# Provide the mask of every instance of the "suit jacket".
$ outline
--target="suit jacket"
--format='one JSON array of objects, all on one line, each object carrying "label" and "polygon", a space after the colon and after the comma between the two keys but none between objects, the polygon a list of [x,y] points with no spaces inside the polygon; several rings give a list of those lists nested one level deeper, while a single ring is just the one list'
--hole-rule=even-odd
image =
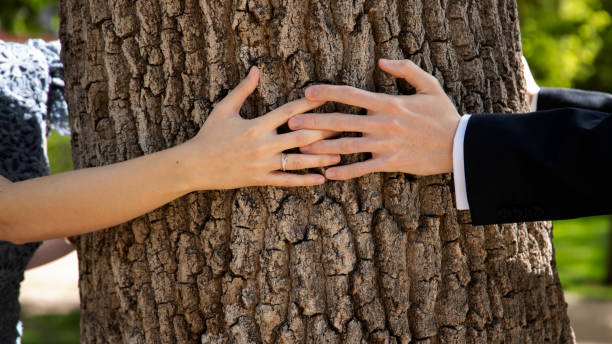
[{"label": "suit jacket", "polygon": [[560,219],[607,214],[612,214],[612,95],[601,93],[562,89],[543,88],[539,94],[537,112],[529,114],[475,115],[469,120],[464,139],[464,155],[467,195],[474,225]]}]

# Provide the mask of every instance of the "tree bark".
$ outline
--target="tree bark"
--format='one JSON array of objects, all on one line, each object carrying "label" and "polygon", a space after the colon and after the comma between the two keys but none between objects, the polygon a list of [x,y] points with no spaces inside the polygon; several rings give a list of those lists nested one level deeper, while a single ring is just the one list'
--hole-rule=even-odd
[{"label": "tree bark", "polygon": [[[290,189],[267,187],[193,193],[147,215],[113,229],[78,238],[82,311],[82,342],[171,343],[539,343],[574,343],[555,263],[549,223],[472,227],[468,213],[455,210],[452,179],[449,175],[421,178],[397,173],[373,174],[349,182],[329,182],[322,187]],[[504,113],[526,111],[517,8],[514,0],[445,1],[251,0],[230,1],[194,0],[60,0],[61,30],[75,167],[82,168],[118,162],[179,144],[195,135],[213,107],[256,64],[262,71],[260,86],[241,112],[250,119],[303,95],[304,87],[320,82],[345,84],[386,93],[410,93],[412,88],[375,68],[377,58],[410,58],[437,77],[462,113]],[[327,104],[324,110],[359,111],[345,106]],[[358,155],[343,159],[345,163],[368,157]]]}]

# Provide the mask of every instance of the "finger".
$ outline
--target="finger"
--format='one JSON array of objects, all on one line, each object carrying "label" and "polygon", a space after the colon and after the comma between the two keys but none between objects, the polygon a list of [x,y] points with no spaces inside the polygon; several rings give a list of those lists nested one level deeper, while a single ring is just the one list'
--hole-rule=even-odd
[{"label": "finger", "polygon": [[289,128],[293,130],[303,129],[326,130],[330,130],[340,132],[355,132],[370,133],[374,128],[378,127],[378,122],[373,117],[336,113],[322,114],[310,113],[295,116],[289,120]]},{"label": "finger", "polygon": [[314,101],[331,101],[359,107],[379,112],[392,111],[395,105],[396,100],[390,95],[371,92],[348,86],[326,85],[318,85],[309,87],[306,91],[306,97]]},{"label": "finger", "polygon": [[302,175],[289,173],[279,172],[270,172],[264,179],[265,185],[287,187],[310,186],[320,185],[324,183],[325,179],[322,175],[316,174],[308,174]]},{"label": "finger", "polygon": [[366,161],[343,166],[333,167],[326,170],[325,175],[326,178],[332,180],[346,180],[355,178],[360,177],[367,174],[377,172],[382,172],[382,165],[377,159],[371,159]]},{"label": "finger", "polygon": [[290,149],[295,148],[306,146],[315,142],[319,141],[339,135],[339,133],[334,131],[324,130],[300,130],[284,134],[278,135],[274,141],[275,151],[280,152]]},{"label": "finger", "polygon": [[245,79],[240,82],[217,106],[227,111],[219,111],[227,116],[233,114],[237,114],[247,98],[252,94],[257,87],[259,80],[259,69],[256,67],[252,67]]},{"label": "finger", "polygon": [[384,71],[396,77],[404,79],[414,87],[415,87],[418,93],[433,93],[442,91],[441,85],[435,77],[422,69],[413,62],[407,59],[403,60],[397,60],[379,59],[379,67]]},{"label": "finger", "polygon": [[290,102],[280,107],[257,119],[259,121],[263,122],[265,126],[272,128],[276,128],[284,124],[291,118],[298,114],[304,113],[314,109],[324,104],[326,101],[315,101],[304,98]]},{"label": "finger", "polygon": [[[311,168],[324,167],[338,164],[341,160],[339,155],[318,155],[296,154],[287,154],[286,159],[285,170],[299,170]],[[275,165],[279,171],[282,169],[282,158],[281,154],[274,157],[275,161]]]},{"label": "finger", "polygon": [[332,140],[327,140],[316,142],[310,145],[305,146],[300,149],[302,153],[311,154],[351,154],[368,152],[372,152],[376,151],[379,145],[379,141],[370,138],[358,137],[349,137]]}]

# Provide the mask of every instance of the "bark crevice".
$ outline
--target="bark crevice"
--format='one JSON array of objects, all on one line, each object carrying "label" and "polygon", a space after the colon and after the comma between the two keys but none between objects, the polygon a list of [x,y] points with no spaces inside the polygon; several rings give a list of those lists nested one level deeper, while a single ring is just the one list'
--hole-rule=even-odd
[{"label": "bark crevice", "polygon": [[[455,209],[451,176],[416,177],[397,173],[374,174],[346,182],[329,182],[320,187],[291,189],[267,187],[193,193],[147,215],[111,230],[81,236],[78,243],[82,305],[82,341],[88,342],[181,343],[513,343],[574,343],[555,263],[550,224],[540,223],[472,227],[468,213]],[[392,94],[412,94],[415,88],[382,72],[376,66],[378,58],[409,58],[437,77],[461,113],[518,112],[527,110],[516,2],[511,0],[456,1],[274,0],[211,1],[207,0],[60,0],[62,53],[71,121],[75,167],[83,168],[121,161],[179,144],[194,136],[215,105],[255,64],[262,70],[260,86],[241,111],[242,117],[253,118],[302,95],[305,87],[318,83],[344,84]],[[361,109],[328,103],[321,110],[366,114]],[[342,164],[368,159],[367,153],[343,157]]]}]

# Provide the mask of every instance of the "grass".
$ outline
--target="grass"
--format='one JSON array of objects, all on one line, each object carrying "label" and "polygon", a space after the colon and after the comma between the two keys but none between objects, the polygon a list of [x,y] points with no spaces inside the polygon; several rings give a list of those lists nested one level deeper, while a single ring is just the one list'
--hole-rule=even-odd
[{"label": "grass", "polygon": [[[608,237],[612,231],[611,217],[604,216],[554,222],[554,243],[556,251],[557,266],[564,289],[586,297],[612,299],[612,286],[605,286],[603,282],[607,271]],[[49,156],[52,174],[73,169],[71,155],[70,138],[61,136],[55,130],[48,140]]]},{"label": "grass", "polygon": [[[610,217],[594,217],[588,218],[554,222],[554,241],[556,252],[557,266],[564,289],[582,297],[602,299],[612,299],[612,286],[605,286],[603,282],[606,274],[606,269],[608,236],[611,231]],[[66,344],[79,343],[80,312],[78,310],[68,314],[51,314],[31,316],[22,313],[22,320],[24,324],[24,335],[22,339],[23,344],[43,343],[48,344]]]},{"label": "grass", "polygon": [[[67,314],[54,314],[30,315],[24,312],[20,315],[24,326],[24,333],[22,339],[23,344],[45,343],[46,344],[71,344],[80,342],[80,311],[76,310]],[[53,131],[47,142],[51,174],[73,170],[70,141],[70,137],[64,137]]]},{"label": "grass", "polygon": [[67,314],[57,314],[29,315],[26,313],[22,313],[21,317],[24,327],[24,333],[22,339],[23,344],[45,343],[46,344],[71,344],[80,342],[80,333],[79,329],[80,323],[80,311],[77,310]]},{"label": "grass", "polygon": [[[563,221],[555,221],[554,226],[554,240],[559,275],[565,290],[587,298],[612,299],[612,286],[605,286],[603,282],[605,277],[607,268],[608,236],[612,231],[611,217],[605,216]],[[23,344],[41,343],[54,344],[79,343],[79,326],[80,312],[76,311],[68,314],[53,314],[30,316],[23,314],[24,329]],[[69,138],[60,136],[55,131],[48,141],[50,163],[52,174],[72,169],[70,142]]]},{"label": "grass", "polygon": [[607,271],[607,260],[609,237],[612,232],[611,216],[603,216],[554,222],[554,243],[557,261],[557,267],[564,290],[572,292],[584,297],[593,298],[612,299],[612,286],[606,286],[604,283]]}]

